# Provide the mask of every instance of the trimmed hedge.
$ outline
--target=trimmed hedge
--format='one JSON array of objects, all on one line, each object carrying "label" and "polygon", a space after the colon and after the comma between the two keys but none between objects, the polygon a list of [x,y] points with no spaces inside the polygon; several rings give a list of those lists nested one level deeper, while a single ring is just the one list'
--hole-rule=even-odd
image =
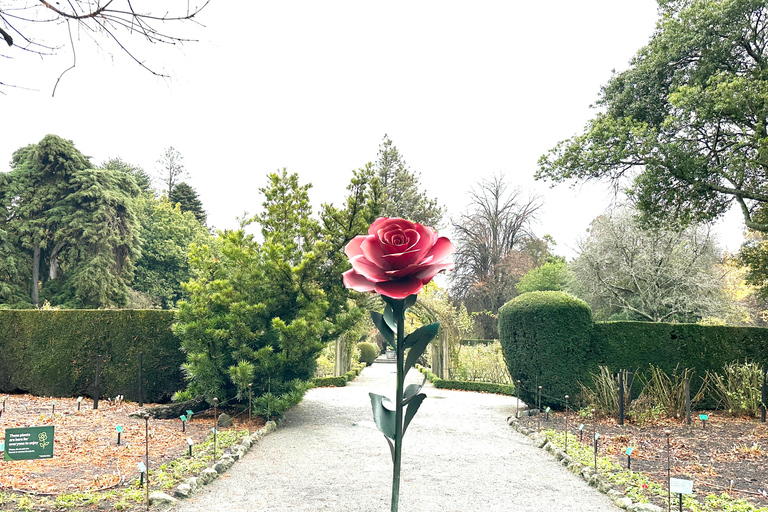
[{"label": "trimmed hedge", "polygon": [[380,351],[377,346],[367,342],[362,342],[357,344],[357,346],[360,352],[359,362],[363,363],[367,366],[371,365],[379,355]]},{"label": "trimmed hedge", "polygon": [[683,368],[692,368],[702,377],[707,370],[720,372],[726,364],[739,360],[748,360],[768,365],[768,329],[751,327],[709,326],[694,324],[677,324],[634,322],[607,322],[595,324],[593,330],[594,343],[601,348],[599,364],[607,366],[613,371],[631,368],[647,368],[650,363],[670,374],[678,364]]},{"label": "trimmed hedge", "polygon": [[567,394],[574,394],[576,380],[584,381],[591,369],[596,366],[598,353],[592,339],[592,319],[591,310],[585,302],[563,292],[545,291],[522,294],[506,304],[499,311],[499,333],[504,357],[512,379],[521,381],[520,395],[526,403],[535,403],[538,391],[538,386],[542,386],[542,395],[547,397],[549,402],[562,399]]},{"label": "trimmed hedge", "polygon": [[344,387],[350,381],[355,379],[361,372],[364,367],[364,364],[359,366],[353,366],[352,369],[343,375],[338,377],[319,377],[314,379],[313,382],[314,387]]},{"label": "trimmed hedge", "polygon": [[465,381],[447,380],[441,379],[436,375],[420,365],[415,366],[436,388],[480,392],[484,392],[511,396],[515,396],[515,386],[511,385],[497,384],[481,382]]},{"label": "trimmed hedge", "polygon": [[581,301],[561,292],[532,292],[516,297],[499,310],[499,332],[505,358],[511,377],[521,380],[521,397],[528,403],[535,403],[538,385],[543,385],[542,393],[549,403],[560,403],[565,394],[575,395],[578,389],[578,381],[589,383],[588,372],[596,372],[599,365],[607,366],[611,372],[632,368],[646,369],[651,364],[671,374],[676,367],[693,369],[701,377],[708,371],[721,372],[725,364],[747,360],[768,366],[768,329],[764,328],[640,322],[616,322],[592,323],[590,307]]},{"label": "trimmed hedge", "polygon": [[123,395],[127,400],[138,401],[138,355],[143,353],[143,376],[144,400],[151,402],[169,401],[172,394],[186,386],[181,369],[185,356],[180,349],[180,343],[171,330],[175,312],[155,310],[0,310],[0,392],[21,392],[58,397],[85,396],[93,397],[96,369],[101,359],[100,397]]}]

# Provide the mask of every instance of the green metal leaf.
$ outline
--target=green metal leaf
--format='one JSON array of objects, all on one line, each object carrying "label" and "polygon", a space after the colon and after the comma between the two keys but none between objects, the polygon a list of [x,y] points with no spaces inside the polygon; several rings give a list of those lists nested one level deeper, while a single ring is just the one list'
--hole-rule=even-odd
[{"label": "green metal leaf", "polygon": [[407,386],[404,392],[403,405],[408,404],[414,396],[418,395],[421,390],[426,382],[427,378],[424,375],[424,379],[421,384],[411,384]]},{"label": "green metal leaf", "polygon": [[395,453],[395,448],[394,443],[392,440],[385,436],[385,438],[389,446],[393,463],[394,465]]},{"label": "green metal leaf", "polygon": [[414,305],[417,299],[417,295],[413,294],[404,299],[404,310],[409,308]]},{"label": "green metal leaf", "polygon": [[440,326],[439,321],[419,328],[405,337],[405,348],[407,349],[412,347],[421,340],[426,337],[426,343],[429,343],[437,334]]},{"label": "green metal leaf", "polygon": [[404,368],[406,374],[424,352],[429,343],[435,336],[439,328],[439,323],[434,323],[422,327],[412,333],[406,337],[405,344],[406,348],[410,347],[406,360]]},{"label": "green metal leaf", "polygon": [[395,436],[395,421],[396,419],[395,412],[385,408],[382,402],[385,398],[384,396],[372,393],[369,394],[372,406],[374,421],[381,432],[388,438],[394,440]]},{"label": "green metal leaf", "polygon": [[384,320],[389,327],[393,332],[397,332],[397,326],[394,317],[394,312],[392,306],[388,303],[384,311]]},{"label": "green metal leaf", "polygon": [[410,422],[415,415],[424,399],[426,398],[426,395],[422,393],[423,394],[418,394],[414,397],[411,400],[407,407],[405,414],[403,430],[403,435],[405,432]]},{"label": "green metal leaf", "polygon": [[379,313],[371,311],[370,313],[372,321],[387,342],[394,345],[395,334],[386,322],[383,315]]}]

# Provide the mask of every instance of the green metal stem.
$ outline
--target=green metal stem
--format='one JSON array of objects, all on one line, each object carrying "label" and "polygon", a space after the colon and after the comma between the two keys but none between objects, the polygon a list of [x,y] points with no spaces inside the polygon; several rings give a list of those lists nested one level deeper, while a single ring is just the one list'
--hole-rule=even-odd
[{"label": "green metal stem", "polygon": [[404,332],[405,308],[400,308],[397,312],[395,310],[397,327],[396,351],[397,357],[397,372],[396,395],[395,406],[396,404],[395,433],[394,444],[395,442],[393,478],[391,508],[391,512],[398,512],[401,459],[403,432],[403,410],[404,380],[405,374],[404,369],[405,361]]}]

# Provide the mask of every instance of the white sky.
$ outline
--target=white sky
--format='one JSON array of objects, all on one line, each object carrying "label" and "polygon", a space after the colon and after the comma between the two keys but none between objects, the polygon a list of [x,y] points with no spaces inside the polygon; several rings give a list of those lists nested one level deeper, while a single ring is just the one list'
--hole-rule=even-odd
[{"label": "white sky", "polygon": [[[159,79],[144,71],[105,38],[98,51],[85,33],[79,33],[76,68],[64,74],[54,97],[50,97],[57,78],[73,62],[71,51],[42,59],[3,49],[16,59],[4,60],[1,81],[38,90],[4,89],[0,158],[9,161],[13,151],[52,133],[69,139],[96,164],[116,155],[151,172],[167,146],[179,149],[213,226],[233,229],[242,212],[258,212],[266,174],[285,167],[313,185],[312,203],[341,202],[352,171],[375,159],[383,134],[388,134],[412,170],[420,172],[422,184],[456,218],[467,206],[466,192],[481,179],[503,172],[510,184],[540,195],[545,203],[536,233],[552,235],[558,243],[556,252],[570,257],[592,219],[604,211],[614,197],[607,186],[554,187],[532,180],[538,158],[561,140],[578,133],[595,112],[589,108],[614,69],[621,70],[651,36],[657,17],[655,0],[552,0],[545,2],[479,1],[391,1],[387,2],[335,1],[236,2],[214,0],[198,17],[204,27],[167,27],[167,33],[188,35],[200,40],[178,47],[146,46],[124,34],[121,40],[152,68],[171,74],[171,79]],[[728,249],[735,252],[741,240],[742,221],[737,213],[720,228],[720,239]]]}]

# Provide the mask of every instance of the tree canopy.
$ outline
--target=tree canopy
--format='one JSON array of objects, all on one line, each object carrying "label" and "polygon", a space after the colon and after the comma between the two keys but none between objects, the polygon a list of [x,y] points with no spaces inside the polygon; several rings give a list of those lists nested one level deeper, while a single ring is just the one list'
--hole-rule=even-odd
[{"label": "tree canopy", "polygon": [[384,192],[383,208],[381,212],[383,216],[404,218],[431,227],[440,228],[444,212],[435,199],[430,199],[420,188],[420,177],[407,166],[404,159],[389,137],[385,135],[380,147],[375,165],[375,170]]},{"label": "tree canopy", "polygon": [[586,126],[584,132],[560,143],[539,161],[538,178],[555,181],[605,179],[617,186],[627,185],[645,219],[658,225],[671,222],[686,224],[714,220],[735,204],[740,207],[746,227],[763,232],[768,231],[768,222],[754,215],[768,200],[768,5],[762,0],[659,0],[661,19],[650,42],[633,58],[629,69],[614,75],[601,91],[597,106],[601,110]]},{"label": "tree canopy", "polygon": [[683,229],[659,228],[643,228],[632,209],[621,209],[601,216],[592,222],[588,236],[580,243],[578,256],[569,266],[571,277],[567,289],[590,304],[596,319],[617,319],[662,322],[694,322],[705,317],[725,317],[724,312],[732,306],[724,293],[722,276],[717,272],[719,253],[707,226],[693,224]]}]

